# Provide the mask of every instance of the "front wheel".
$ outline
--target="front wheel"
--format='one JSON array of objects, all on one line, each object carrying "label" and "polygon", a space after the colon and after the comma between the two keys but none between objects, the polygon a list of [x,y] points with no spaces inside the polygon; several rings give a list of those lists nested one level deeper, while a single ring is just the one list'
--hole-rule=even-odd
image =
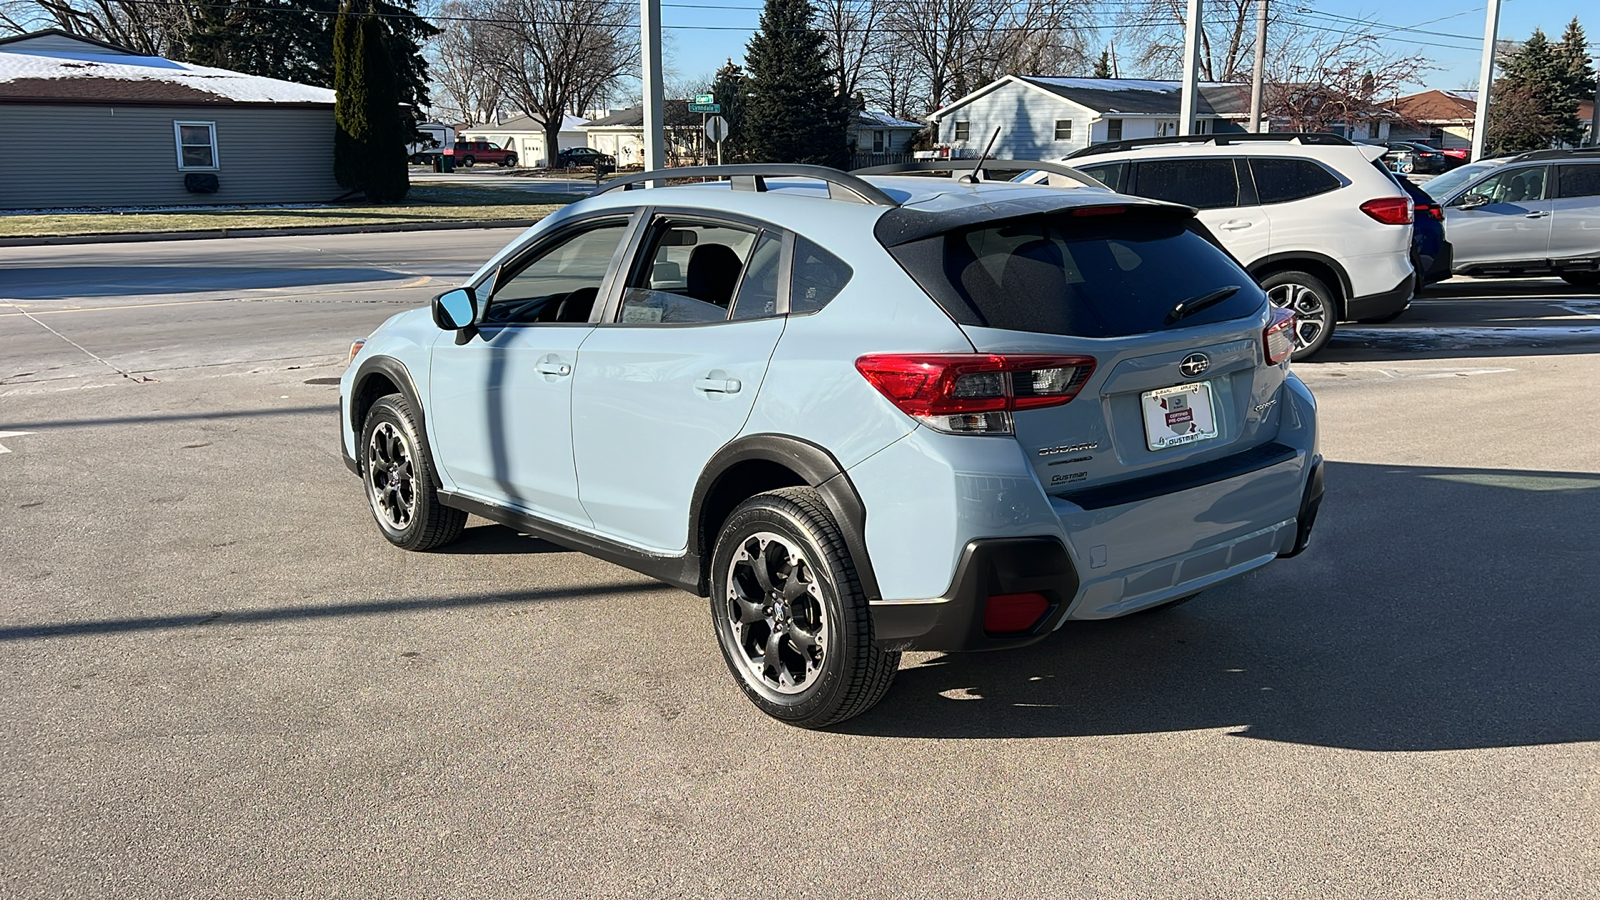
[{"label": "front wheel", "polygon": [[378,398],[367,414],[361,437],[362,472],[370,508],[383,536],[396,546],[413,551],[429,550],[452,542],[461,534],[468,516],[464,511],[444,506],[433,489],[432,463],[422,449],[421,430],[405,399],[398,393]]},{"label": "front wheel", "polygon": [[502,165],[507,168],[515,167],[517,164],[517,157],[513,156],[507,156],[503,161]]},{"label": "front wheel", "polygon": [[1600,287],[1600,272],[1568,272],[1560,274],[1561,278],[1571,285],[1581,287]]},{"label": "front wheel", "polygon": [[837,526],[817,492],[809,488],[788,488],[753,496],[734,510],[718,537],[712,559],[711,614],[724,659],[743,692],[763,712],[786,723],[807,728],[820,728],[860,715],[885,695],[898,669],[900,654],[883,650],[874,644],[870,612],[851,558]]},{"label": "front wheel", "polygon": [[471,156],[465,156],[461,163],[463,167],[472,167],[475,163],[475,157]]},{"label": "front wheel", "polygon": [[1291,356],[1295,362],[1307,359],[1323,349],[1333,333],[1337,317],[1334,294],[1324,281],[1308,273],[1290,270],[1273,273],[1260,281],[1260,285],[1274,306],[1291,310],[1296,315],[1295,348]]}]

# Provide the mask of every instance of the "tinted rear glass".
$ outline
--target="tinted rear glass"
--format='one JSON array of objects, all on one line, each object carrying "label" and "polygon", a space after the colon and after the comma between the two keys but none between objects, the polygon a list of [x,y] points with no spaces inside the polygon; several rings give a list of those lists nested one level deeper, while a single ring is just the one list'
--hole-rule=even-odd
[{"label": "tinted rear glass", "polygon": [[[1067,215],[1045,215],[955,231],[892,248],[898,261],[958,323],[1011,330],[1088,337],[1116,337],[1219,322],[1255,314],[1266,299],[1253,280],[1224,253],[1189,227],[1191,220],[1149,220],[1130,216],[1077,218]],[[1234,295],[1171,324],[1166,320],[1176,304],[1228,286],[1241,288]]]},{"label": "tinted rear glass", "polygon": [[1250,160],[1260,204],[1272,204],[1286,202],[1305,198],[1336,189],[1341,185],[1339,179],[1328,171],[1310,160],[1259,158]]},{"label": "tinted rear glass", "polygon": [[1600,196],[1600,164],[1585,164],[1581,165],[1558,165],[1560,197],[1567,198]]},{"label": "tinted rear glass", "polygon": [[1238,182],[1233,160],[1229,158],[1208,158],[1140,161],[1136,165],[1133,192],[1142,197],[1179,203],[1202,209],[1238,206]]}]

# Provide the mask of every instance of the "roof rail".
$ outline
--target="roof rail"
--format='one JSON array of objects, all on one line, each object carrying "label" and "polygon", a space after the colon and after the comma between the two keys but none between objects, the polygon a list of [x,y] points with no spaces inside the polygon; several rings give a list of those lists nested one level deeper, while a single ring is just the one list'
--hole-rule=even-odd
[{"label": "roof rail", "polygon": [[717,166],[693,166],[634,173],[617,178],[596,189],[590,196],[596,196],[617,189],[628,190],[643,183],[685,178],[729,178],[733,190],[764,192],[768,190],[765,179],[777,177],[800,177],[817,179],[828,185],[830,199],[897,208],[899,203],[875,186],[850,173],[824,166],[800,164],[732,164]]},{"label": "roof rail", "polygon": [[1239,143],[1258,142],[1286,142],[1309,145],[1353,146],[1353,142],[1339,135],[1328,133],[1277,132],[1258,133],[1243,132],[1206,135],[1189,135],[1143,138],[1093,144],[1068,155],[1067,159],[1104,153],[1137,149],[1142,147],[1189,143],[1201,143],[1222,146]]},{"label": "roof rail", "polygon": [[851,175],[885,175],[921,172],[949,172],[952,178],[967,179],[976,174],[978,180],[989,180],[986,173],[990,170],[1004,172],[1036,170],[1043,171],[1069,178],[1086,186],[1104,188],[1103,184],[1088,176],[1059,162],[1039,160],[1012,160],[989,158],[985,159],[921,160],[905,163],[884,165],[852,170]]},{"label": "roof rail", "polygon": [[1509,157],[1513,161],[1554,160],[1572,158],[1571,154],[1595,154],[1600,155],[1600,146],[1587,146],[1575,148],[1556,148],[1528,151]]}]

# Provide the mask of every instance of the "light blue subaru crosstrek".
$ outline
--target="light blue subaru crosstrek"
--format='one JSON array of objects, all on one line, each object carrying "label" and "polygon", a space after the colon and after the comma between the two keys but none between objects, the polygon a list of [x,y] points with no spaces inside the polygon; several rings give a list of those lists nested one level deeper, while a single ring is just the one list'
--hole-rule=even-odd
[{"label": "light blue subaru crosstrek", "polygon": [[[733,166],[629,176],[541,221],[486,263],[463,287],[388,320],[361,345],[341,383],[343,449],[385,538],[402,549],[430,550],[458,537],[470,512],[709,596],[713,629],[735,681],[763,712],[798,726],[823,727],[866,711],[887,692],[903,650],[965,651],[1027,646],[1071,619],[1104,619],[1176,602],[1305,548],[1323,491],[1313,395],[1288,369],[1294,327],[1185,207],[1116,194],[1089,180],[1077,189],[905,175],[859,176],[812,166]],[[640,191],[644,181],[699,174],[729,180]]]}]

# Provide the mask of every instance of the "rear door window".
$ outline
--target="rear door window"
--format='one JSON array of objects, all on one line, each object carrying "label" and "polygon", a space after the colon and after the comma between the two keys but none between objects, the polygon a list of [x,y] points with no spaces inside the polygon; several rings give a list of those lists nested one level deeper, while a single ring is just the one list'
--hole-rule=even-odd
[{"label": "rear door window", "polygon": [[1271,204],[1287,202],[1306,198],[1337,189],[1341,186],[1340,180],[1329,171],[1309,160],[1298,159],[1255,158],[1249,161],[1260,204]]},{"label": "rear door window", "polygon": [[1563,198],[1588,197],[1600,196],[1600,165],[1594,164],[1576,164],[1557,166],[1559,185],[1559,196]]},{"label": "rear door window", "polygon": [[[959,323],[1019,331],[1088,337],[1117,337],[1213,323],[1255,314],[1266,299],[1252,279],[1220,250],[1191,229],[1191,219],[1155,219],[1130,215],[1117,222],[1049,214],[948,233],[897,247],[891,251],[918,283]],[[1239,288],[1233,294],[1174,323],[1168,319],[1176,304],[1230,287]]]},{"label": "rear door window", "polygon": [[1109,162],[1090,165],[1075,166],[1079,171],[1098,180],[1113,190],[1122,190],[1121,182],[1127,168],[1127,162]]},{"label": "rear door window", "polygon": [[1239,184],[1233,160],[1224,156],[1201,159],[1146,160],[1136,163],[1132,192],[1139,196],[1183,204],[1201,209],[1225,208],[1239,205]]}]

